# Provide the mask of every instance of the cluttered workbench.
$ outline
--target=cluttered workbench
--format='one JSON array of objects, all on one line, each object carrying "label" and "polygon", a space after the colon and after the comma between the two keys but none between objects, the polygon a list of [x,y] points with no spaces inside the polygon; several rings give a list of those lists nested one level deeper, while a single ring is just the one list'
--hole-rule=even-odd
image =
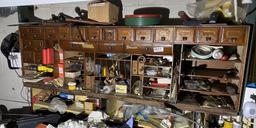
[{"label": "cluttered workbench", "polygon": [[[52,15],[53,22],[44,22],[40,24],[22,25],[19,27],[20,33],[20,40],[22,59],[22,69],[24,82],[24,86],[32,88],[31,94],[32,98],[32,106],[34,110],[50,107],[54,98],[54,102],[59,102],[57,98],[67,99],[68,103],[65,110],[77,114],[82,112],[89,113],[99,108],[110,106],[119,110],[109,102],[103,99],[121,101],[129,103],[148,105],[163,108],[169,107],[178,111],[186,110],[191,111],[224,115],[236,115],[239,113],[243,87],[244,83],[245,65],[247,62],[247,56],[250,27],[246,25],[204,24],[191,26],[179,25],[156,25],[160,19],[158,15],[149,14],[139,15],[132,15],[126,16],[125,26],[114,25],[110,23],[85,20],[82,17],[84,16],[80,9],[76,8],[80,15],[81,19],[74,19],[62,13],[58,16]],[[113,6],[108,3],[106,7]],[[93,11],[97,11],[96,6]]]}]

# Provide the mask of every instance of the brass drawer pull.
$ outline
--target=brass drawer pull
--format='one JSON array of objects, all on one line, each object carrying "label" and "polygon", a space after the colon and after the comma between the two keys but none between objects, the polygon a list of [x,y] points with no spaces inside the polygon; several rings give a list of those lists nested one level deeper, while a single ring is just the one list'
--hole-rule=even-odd
[{"label": "brass drawer pull", "polygon": [[236,37],[232,37],[231,39],[230,37],[230,41],[233,43],[237,42],[237,38]]},{"label": "brass drawer pull", "polygon": [[161,37],[161,41],[165,41],[166,39],[166,37]]},{"label": "brass drawer pull", "polygon": [[211,41],[212,40],[211,37],[206,37],[206,41]]},{"label": "brass drawer pull", "polygon": [[126,36],[122,36],[122,40],[126,40]]},{"label": "brass drawer pull", "polygon": [[187,41],[188,37],[182,37],[182,41]]}]

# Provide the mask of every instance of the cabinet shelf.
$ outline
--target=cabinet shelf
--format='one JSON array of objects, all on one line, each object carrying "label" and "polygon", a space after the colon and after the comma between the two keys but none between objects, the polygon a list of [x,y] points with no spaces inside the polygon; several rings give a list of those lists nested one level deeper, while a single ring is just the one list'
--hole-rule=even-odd
[{"label": "cabinet shelf", "polygon": [[[181,74],[181,76],[195,77],[206,78],[219,80],[224,79],[225,75],[226,74],[228,70],[218,69],[193,69],[188,72],[190,73],[185,74]],[[239,79],[239,77],[238,76],[230,77],[227,76],[226,79],[240,80]]]},{"label": "cabinet shelf", "polygon": [[243,62],[239,59],[235,60],[225,60],[227,61],[212,59],[204,59],[190,58],[184,58],[181,60],[186,61],[199,61],[206,62],[221,63],[241,63]]},{"label": "cabinet shelf", "polygon": [[172,66],[160,66],[148,65],[144,65],[144,67],[148,67],[159,68],[172,68]]},{"label": "cabinet shelf", "polygon": [[170,87],[159,87],[147,86],[143,86],[143,88],[158,89],[167,90],[171,90]]},{"label": "cabinet shelf", "polygon": [[[234,110],[206,108],[194,105],[177,103],[173,105],[180,109],[185,110],[218,114],[226,114],[230,115],[239,111],[242,91],[243,90],[244,76],[247,72],[246,68],[248,49],[250,26],[246,25],[212,25],[196,26],[190,27],[181,25],[151,26],[145,27],[119,26],[89,26],[81,25],[77,26],[67,25],[50,24],[46,26],[40,25],[33,26],[29,25],[19,27],[21,33],[20,40],[21,46],[26,49],[21,49],[23,74],[28,74],[32,72],[26,69],[26,65],[36,64],[40,64],[43,57],[39,51],[46,47],[53,48],[58,41],[63,40],[58,44],[63,50],[64,64],[58,65],[61,58],[58,54],[58,52],[54,52],[55,59],[55,63],[50,66],[54,67],[53,78],[64,75],[70,66],[74,63],[80,64],[83,68],[82,77],[80,82],[85,85],[84,87],[92,90],[76,90],[71,91],[66,88],[60,88],[40,83],[24,83],[24,86],[35,88],[52,90],[69,93],[75,95],[84,95],[97,98],[121,100],[121,101],[135,103],[150,105],[161,107],[165,107],[164,101],[172,100],[172,98],[162,96],[157,92],[152,96],[146,96],[147,93],[143,93],[143,90],[164,89],[159,92],[167,92],[172,89],[172,85],[177,84],[177,91],[174,91],[176,96],[173,103],[182,98],[179,93],[183,93],[194,92],[202,95],[225,96],[229,98],[230,94],[223,92],[211,92],[195,90],[188,90],[181,88],[184,80],[204,80],[207,78],[211,83],[214,79],[220,81],[213,81],[225,84],[231,83],[238,86],[236,99],[234,99]],[[97,85],[107,78],[100,73],[102,68],[111,66],[117,64],[116,68],[130,83],[127,89],[131,94],[133,86],[131,85],[140,79],[141,85],[140,96],[125,95],[94,93],[93,90],[97,90]],[[239,59],[230,61],[212,60],[214,59],[203,60],[195,58],[189,58],[188,53],[190,53],[192,47],[197,45],[204,45],[223,46],[223,53],[228,54],[237,53]],[[67,41],[72,42],[81,40],[81,34],[77,33],[77,27],[81,29],[82,35],[90,40],[90,47],[82,48],[79,43],[70,45]],[[170,83],[168,87],[146,86],[145,82],[150,82],[151,78],[156,78],[158,83]],[[231,68],[236,68],[234,75],[226,70],[218,70],[221,69],[228,69]],[[70,78],[64,77],[65,87]],[[97,75],[89,79],[88,75]],[[32,32],[34,35],[28,35],[27,32]],[[38,90],[34,89],[31,93],[34,93]],[[201,65],[208,65],[205,67],[201,68]],[[212,33],[209,38],[208,32]],[[216,89],[212,91],[223,91]],[[132,75],[137,73],[142,75]],[[144,64],[139,63],[143,60]],[[168,80],[160,78],[168,78]],[[144,68],[143,72],[140,71]]]},{"label": "cabinet shelf", "polygon": [[82,63],[84,62],[84,59],[78,59],[72,58],[68,58],[66,59],[65,60],[65,61],[69,61]]},{"label": "cabinet shelf", "polygon": [[214,107],[203,107],[199,105],[191,103],[188,103],[178,102],[176,105],[177,108],[185,108],[185,110],[200,112],[210,112],[215,114],[224,115],[232,115],[237,116],[238,112],[237,112],[234,110],[227,109]]},{"label": "cabinet shelf", "polygon": [[[74,104],[69,106],[68,107],[66,111],[67,112],[69,112],[77,115],[85,111],[84,110],[83,108],[76,107]],[[50,103],[38,101],[37,102],[33,104],[33,106],[39,108],[39,109],[42,108],[46,108],[46,109],[50,108],[51,104],[50,106]],[[85,112],[89,114],[90,112],[89,111]]]},{"label": "cabinet shelf", "polygon": [[221,92],[217,91],[219,92],[215,91],[205,91],[199,90],[193,89],[195,90],[182,88],[181,87],[180,91],[193,92],[202,94],[206,95],[219,96],[234,96],[239,94],[230,94],[226,92]]},{"label": "cabinet shelf", "polygon": [[170,78],[171,80],[171,77],[168,77],[166,76],[167,77],[161,76],[162,77],[158,76],[152,76],[142,75],[138,75],[134,74],[131,76],[138,77],[151,78]]},{"label": "cabinet shelf", "polygon": [[[144,97],[147,99],[142,99],[144,98],[140,96],[128,95],[114,95],[108,94],[94,93],[88,90],[77,90],[71,91],[65,88],[59,88],[52,85],[46,85],[42,83],[24,83],[24,86],[28,87],[41,89],[48,90],[54,90],[71,94],[80,95],[82,95],[94,97],[108,99],[113,99],[120,100],[128,102],[133,103],[148,105],[152,105],[160,107],[165,107],[164,102],[158,99],[153,99],[152,97],[146,96]],[[187,110],[201,112],[213,113],[223,115],[237,115],[236,111],[234,111],[227,109],[223,109],[219,108],[213,109],[201,107],[197,105],[193,105],[184,103],[179,103],[175,104],[171,104],[176,107],[183,110]]]},{"label": "cabinet shelf", "polygon": [[167,77],[166,75],[166,77],[162,76],[148,76],[146,75],[143,77],[148,78],[170,78],[171,80],[171,77]]},{"label": "cabinet shelf", "polygon": [[105,58],[95,58],[96,60],[105,61],[118,61],[131,62],[131,60],[125,59],[119,59]]}]

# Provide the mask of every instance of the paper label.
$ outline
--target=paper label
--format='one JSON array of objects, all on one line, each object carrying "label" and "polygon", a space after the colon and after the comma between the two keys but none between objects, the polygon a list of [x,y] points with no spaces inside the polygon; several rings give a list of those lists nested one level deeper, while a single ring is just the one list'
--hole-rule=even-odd
[{"label": "paper label", "polygon": [[164,52],[164,47],[154,47],[153,50],[155,53],[160,52]]}]

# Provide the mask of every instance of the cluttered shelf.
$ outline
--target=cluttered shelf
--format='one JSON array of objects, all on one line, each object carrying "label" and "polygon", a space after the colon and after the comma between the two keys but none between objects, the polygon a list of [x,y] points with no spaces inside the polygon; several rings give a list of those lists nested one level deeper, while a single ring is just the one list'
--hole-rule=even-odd
[{"label": "cluttered shelf", "polygon": [[[74,105],[70,105],[70,107],[69,105],[66,111],[66,112],[70,112],[71,113],[76,114],[76,115],[81,113],[84,112],[84,109],[82,108],[80,108]],[[49,109],[51,105],[51,104],[47,102],[38,101],[35,103],[33,103],[33,106],[37,109],[43,109],[41,108]],[[89,111],[85,111],[86,113],[91,113]]]},{"label": "cluttered shelf", "polygon": [[221,96],[234,96],[239,94],[230,94],[226,92],[222,92],[218,91],[219,92],[215,91],[205,91],[201,90],[189,89],[182,88],[178,89],[181,91],[192,92],[198,93],[206,95]]},{"label": "cluttered shelf", "polygon": [[162,66],[150,65],[144,65],[144,67],[148,67],[159,68],[173,68],[170,66]]},{"label": "cluttered shelf", "polygon": [[221,63],[241,63],[243,62],[239,59],[235,60],[223,60],[209,59],[205,59],[191,58],[184,58],[181,60],[188,61],[199,61],[206,62]]},{"label": "cluttered shelf", "polygon": [[166,78],[170,78],[170,76],[155,76],[145,75],[142,77],[149,78],[159,78],[157,79]]},{"label": "cluttered shelf", "polygon": [[169,90],[171,90],[170,87],[159,87],[147,86],[143,86],[143,88],[158,89]]},{"label": "cluttered shelf", "polygon": [[141,104],[154,105],[152,106],[164,107],[164,103],[156,100],[145,100],[138,96],[130,95],[115,95],[99,93],[95,93],[88,90],[72,90],[72,91],[65,88],[57,87],[56,87],[52,85],[46,85],[42,83],[38,82],[40,83],[24,83],[24,86],[34,88],[49,90],[54,90],[66,93],[77,95],[84,95],[92,97],[101,98],[110,99],[114,99],[128,102]]},{"label": "cluttered shelf", "polygon": [[224,115],[231,115],[235,116],[239,114],[235,111],[228,109],[218,108],[214,107],[216,108],[208,107],[202,107],[198,105],[185,103],[180,102],[175,105],[177,108],[181,108],[185,110],[200,112],[204,112],[217,114]]},{"label": "cluttered shelf", "polygon": [[[141,104],[150,105],[158,107],[166,107],[164,102],[162,100],[160,101],[156,99],[152,99],[151,97],[145,97],[145,99],[139,96],[121,95],[114,95],[98,93],[94,93],[90,91],[86,90],[75,90],[71,91],[67,89],[63,88],[56,87],[51,85],[45,85],[42,83],[24,83],[24,86],[34,88],[49,90],[54,90],[66,93],[80,95],[84,95],[88,96],[93,97],[108,99],[114,99],[123,101],[137,104]],[[211,108],[200,107],[196,105],[181,103],[172,104],[172,106],[174,106],[178,108],[178,109],[191,111],[204,112],[217,114],[224,115],[237,115],[237,112],[228,109],[216,108],[213,109]]]},{"label": "cluttered shelf", "polygon": [[239,80],[239,77],[237,76],[236,75],[238,71],[235,69],[217,69],[201,68],[194,68],[190,69],[186,74],[182,73],[181,76],[198,77],[204,78],[219,79],[224,79],[222,78],[228,79]]}]

